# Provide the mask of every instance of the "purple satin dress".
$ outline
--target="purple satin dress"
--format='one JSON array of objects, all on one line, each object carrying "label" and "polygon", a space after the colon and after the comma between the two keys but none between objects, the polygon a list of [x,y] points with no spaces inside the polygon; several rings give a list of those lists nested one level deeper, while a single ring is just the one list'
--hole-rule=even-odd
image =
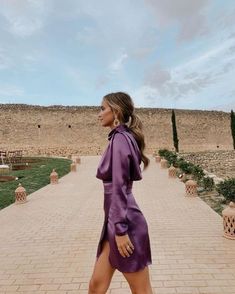
[{"label": "purple satin dress", "polygon": [[[112,267],[117,269],[122,272],[135,272],[140,270],[152,263],[151,258],[150,240],[149,239],[147,223],[143,214],[138,206],[132,193],[132,185],[133,181],[141,180],[142,178],[140,166],[141,160],[140,152],[136,141],[126,125],[120,125],[109,133],[108,138],[110,142],[102,157],[98,167],[96,177],[103,180],[104,192],[104,221],[96,257],[100,256],[102,249],[102,243],[105,239],[109,241],[110,249],[109,260]],[[115,235],[123,235],[127,233],[135,248],[133,252],[130,256],[125,258],[121,256],[117,248],[115,239]]]}]

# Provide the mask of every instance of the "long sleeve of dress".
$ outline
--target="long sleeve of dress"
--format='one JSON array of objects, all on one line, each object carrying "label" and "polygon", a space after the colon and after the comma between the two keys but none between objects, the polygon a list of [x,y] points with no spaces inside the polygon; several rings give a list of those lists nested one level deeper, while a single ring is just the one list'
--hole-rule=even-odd
[{"label": "long sleeve of dress", "polygon": [[112,157],[112,182],[113,186],[111,203],[112,219],[114,223],[115,227],[115,235],[122,235],[126,234],[128,229],[127,214],[127,185],[130,180],[130,165],[131,155],[130,148],[128,144],[127,140],[123,134],[117,133],[114,138],[113,144]]}]

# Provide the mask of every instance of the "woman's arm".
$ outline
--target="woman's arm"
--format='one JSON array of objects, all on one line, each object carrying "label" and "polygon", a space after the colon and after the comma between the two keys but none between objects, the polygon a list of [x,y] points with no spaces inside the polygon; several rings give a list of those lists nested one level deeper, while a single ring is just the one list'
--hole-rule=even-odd
[{"label": "woman's arm", "polygon": [[111,207],[110,209],[112,220],[115,226],[115,234],[120,236],[126,234],[128,229],[127,214],[127,185],[129,181],[130,177],[130,166],[131,154],[129,145],[124,135],[120,133],[116,133],[113,139],[112,146],[112,183],[113,189],[112,194]]},{"label": "woman's arm", "polygon": [[133,253],[134,247],[127,233],[128,232],[127,209],[127,185],[130,180],[130,169],[131,153],[129,145],[125,136],[120,133],[116,133],[113,141],[112,152],[112,183],[113,187],[111,205],[111,209],[112,219],[114,223],[115,227],[115,239],[117,246],[119,252],[122,257],[129,257]]}]

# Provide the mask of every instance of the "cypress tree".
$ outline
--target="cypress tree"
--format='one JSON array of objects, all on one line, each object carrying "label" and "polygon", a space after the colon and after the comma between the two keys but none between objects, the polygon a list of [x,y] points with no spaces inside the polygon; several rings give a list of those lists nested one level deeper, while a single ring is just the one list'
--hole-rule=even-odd
[{"label": "cypress tree", "polygon": [[231,110],[230,118],[231,118],[230,124],[231,128],[231,132],[233,140],[233,147],[235,150],[235,116],[233,110]]},{"label": "cypress tree", "polygon": [[175,114],[174,110],[172,110],[172,114],[171,119],[172,123],[173,137],[174,145],[176,152],[179,152],[179,142],[177,134],[176,122],[175,118]]}]

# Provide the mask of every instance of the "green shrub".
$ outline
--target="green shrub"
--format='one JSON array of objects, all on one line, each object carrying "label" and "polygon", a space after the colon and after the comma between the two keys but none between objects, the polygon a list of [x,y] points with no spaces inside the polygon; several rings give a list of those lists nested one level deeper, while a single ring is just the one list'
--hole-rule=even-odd
[{"label": "green shrub", "polygon": [[213,178],[209,177],[203,177],[202,180],[202,184],[205,190],[208,191],[212,191],[215,185]]},{"label": "green shrub", "polygon": [[175,154],[170,154],[168,158],[169,159],[167,159],[170,164],[171,166],[171,164],[176,167],[178,167],[177,162],[177,155]]},{"label": "green shrub", "polygon": [[205,176],[205,174],[203,170],[200,166],[196,165],[195,164],[192,168],[192,173],[195,178],[198,182]]},{"label": "green shrub", "polygon": [[232,201],[235,202],[235,178],[229,178],[225,180],[216,185],[216,188],[217,192],[225,197],[227,201],[228,202]]},{"label": "green shrub", "polygon": [[160,149],[159,151],[159,155],[164,157],[167,160],[170,165],[173,164],[171,165],[176,166],[177,158],[177,154],[174,152],[170,151],[166,149]]},{"label": "green shrub", "polygon": [[193,172],[194,165],[192,163],[188,162],[183,159],[179,159],[177,163],[178,167],[186,174],[192,174]]},{"label": "green shrub", "polygon": [[168,160],[169,164],[173,164],[174,165],[175,164],[177,160],[177,155],[173,152],[169,151],[167,152],[166,152],[164,157]]},{"label": "green shrub", "polygon": [[179,168],[180,168],[181,171],[186,174],[192,174],[198,182],[199,181],[203,178],[204,174],[205,176],[203,169],[199,166],[187,161],[181,157],[181,158],[178,159],[176,153],[168,150],[166,149],[160,149],[158,153],[159,153],[159,155],[163,157],[168,161],[171,166],[171,163],[174,167]]},{"label": "green shrub", "polygon": [[158,152],[158,153],[161,157],[165,157],[165,154],[170,151],[166,150],[168,149],[160,149]]}]

